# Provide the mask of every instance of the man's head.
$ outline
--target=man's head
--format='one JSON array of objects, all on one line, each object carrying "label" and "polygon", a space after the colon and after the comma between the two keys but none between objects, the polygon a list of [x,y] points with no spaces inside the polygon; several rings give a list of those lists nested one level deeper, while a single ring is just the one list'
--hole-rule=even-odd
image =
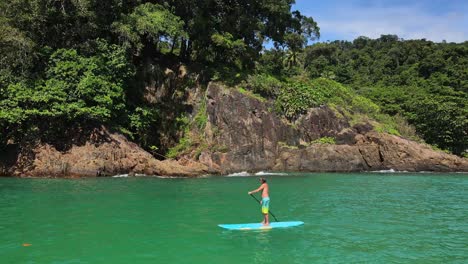
[{"label": "man's head", "polygon": [[260,178],[259,179],[262,184],[265,183],[266,183],[266,179],[262,177]]}]

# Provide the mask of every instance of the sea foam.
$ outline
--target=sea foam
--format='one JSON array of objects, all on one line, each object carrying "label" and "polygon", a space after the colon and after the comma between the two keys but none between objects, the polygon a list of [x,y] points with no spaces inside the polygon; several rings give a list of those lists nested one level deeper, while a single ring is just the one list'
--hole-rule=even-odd
[{"label": "sea foam", "polygon": [[261,171],[257,173],[254,174],[258,176],[274,175],[287,175],[286,173],[272,172],[267,172]]},{"label": "sea foam", "polygon": [[252,175],[247,172],[247,171],[243,171],[243,172],[232,173],[232,174],[227,175],[227,177],[241,177],[250,176]]}]

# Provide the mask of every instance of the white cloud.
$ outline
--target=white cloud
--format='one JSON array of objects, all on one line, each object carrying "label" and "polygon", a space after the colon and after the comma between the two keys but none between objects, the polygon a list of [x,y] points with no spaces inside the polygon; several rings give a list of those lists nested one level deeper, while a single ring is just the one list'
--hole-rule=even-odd
[{"label": "white cloud", "polygon": [[445,40],[449,42],[462,42],[468,40],[468,21],[467,14],[464,10],[460,10],[453,12],[434,14],[422,6],[413,4],[408,6],[387,7],[363,6],[347,6],[334,9],[318,14],[306,14],[312,16],[318,23],[322,33],[336,36],[346,39],[353,39],[359,36],[366,36],[372,38],[377,38],[384,34],[395,34],[404,39],[419,39],[424,38],[438,42]]}]

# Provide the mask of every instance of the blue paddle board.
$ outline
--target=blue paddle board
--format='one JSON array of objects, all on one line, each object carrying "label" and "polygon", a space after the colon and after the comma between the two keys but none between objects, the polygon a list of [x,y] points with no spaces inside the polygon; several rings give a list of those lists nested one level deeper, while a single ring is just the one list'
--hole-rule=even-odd
[{"label": "blue paddle board", "polygon": [[226,229],[233,230],[259,230],[277,228],[282,228],[298,226],[305,224],[301,221],[290,221],[288,222],[271,222],[270,225],[266,226],[260,223],[254,223],[234,224],[221,224],[217,226],[219,226]]}]

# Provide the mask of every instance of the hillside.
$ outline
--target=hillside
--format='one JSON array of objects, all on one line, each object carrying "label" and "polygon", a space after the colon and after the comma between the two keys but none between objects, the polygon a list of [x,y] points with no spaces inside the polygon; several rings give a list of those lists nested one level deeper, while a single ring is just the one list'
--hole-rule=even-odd
[{"label": "hillside", "polygon": [[[194,175],[251,169],[352,171],[388,168],[407,170],[461,170],[468,147],[468,72],[468,43],[436,43],[426,40],[403,40],[393,35],[383,35],[378,39],[358,38],[353,41],[308,44],[320,38],[320,28],[314,19],[291,9],[294,1],[273,1],[249,3],[242,1],[160,1],[156,4],[149,1],[128,2],[119,0],[102,4],[95,1],[19,1],[0,1],[0,156],[3,175],[103,175],[132,172],[137,173]],[[215,92],[217,86],[231,101],[211,98]],[[129,157],[118,154],[121,148],[138,153]],[[97,131],[106,135],[104,141],[93,138]],[[161,161],[176,169],[162,170]],[[267,51],[263,46],[267,40],[273,45]],[[284,155],[294,157],[290,167]],[[78,158],[76,170],[68,167]],[[87,151],[109,153],[84,155]],[[372,151],[360,143],[376,147]],[[256,118],[245,112],[246,106]],[[242,130],[244,139],[235,134]],[[396,156],[413,158],[396,160]],[[215,101],[223,105],[210,105]]]},{"label": "hillside", "polygon": [[468,171],[468,160],[433,149],[428,145],[415,142],[401,137],[378,131],[382,124],[370,119],[362,120],[351,126],[349,114],[336,105],[334,109],[325,105],[309,108],[295,120],[291,121],[277,113],[272,107],[275,103],[240,89],[229,88],[219,83],[210,83],[194,105],[195,110],[185,125],[183,136],[169,152],[176,160],[170,159],[159,161],[123,136],[104,128],[96,129],[85,137],[81,132],[82,141],[73,138],[69,139],[69,149],[59,151],[56,146],[46,143],[39,143],[30,147],[28,152],[18,150],[10,163],[1,165],[3,175],[30,176],[38,177],[47,176],[61,177],[104,176],[120,174],[135,174],[177,176],[196,176],[208,174],[226,174],[241,171],[295,171],[318,172],[354,172],[384,170],[407,171]]}]

